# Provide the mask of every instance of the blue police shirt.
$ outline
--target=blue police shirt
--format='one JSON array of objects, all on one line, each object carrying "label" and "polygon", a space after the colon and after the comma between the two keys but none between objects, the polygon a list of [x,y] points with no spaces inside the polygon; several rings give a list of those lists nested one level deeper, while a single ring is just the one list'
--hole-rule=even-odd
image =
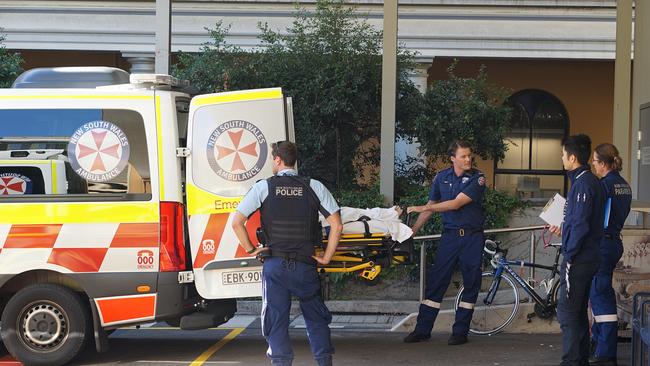
[{"label": "blue police shirt", "polygon": [[604,229],[607,234],[617,237],[622,229],[631,207],[632,193],[630,186],[620,175],[618,171],[610,171],[607,175],[600,180],[602,186],[605,194],[605,206]]},{"label": "blue police shirt", "polygon": [[[261,207],[262,204],[268,195],[268,184],[266,178],[255,183],[238,205],[236,210],[246,217],[248,217]],[[319,210],[326,219],[329,215],[339,211],[339,207],[335,199],[326,187],[319,181],[312,179],[310,181],[310,186],[318,198],[320,202]],[[297,172],[293,169],[285,169],[277,173],[278,176],[287,175],[297,176]]]},{"label": "blue police shirt", "polygon": [[604,206],[604,194],[599,180],[590,170],[588,166],[582,166],[567,173],[571,183],[571,187],[568,193],[565,208],[565,215],[562,230],[562,249],[565,260],[572,264],[577,263],[600,262],[599,244],[603,236]]},{"label": "blue police shirt", "polygon": [[482,230],[485,219],[483,205],[483,198],[485,190],[485,177],[483,173],[474,169],[465,172],[457,177],[452,166],[439,172],[433,180],[429,194],[429,201],[446,201],[455,199],[461,193],[463,193],[471,198],[471,202],[456,210],[448,211],[442,213],[442,223],[445,230],[467,229],[478,230]]}]

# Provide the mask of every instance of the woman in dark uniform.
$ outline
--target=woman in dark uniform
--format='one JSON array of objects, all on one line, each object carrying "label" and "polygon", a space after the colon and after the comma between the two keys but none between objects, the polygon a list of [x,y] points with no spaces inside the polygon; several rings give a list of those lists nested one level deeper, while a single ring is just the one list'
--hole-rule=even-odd
[{"label": "woman in dark uniform", "polygon": [[632,196],[630,186],[619,173],[622,168],[622,160],[616,147],[608,142],[597,146],[593,154],[592,164],[597,175],[601,178],[600,182],[605,193],[604,236],[600,244],[601,262],[598,271],[593,279],[590,294],[590,298],[594,319],[592,330],[592,342],[595,346],[594,357],[591,361],[590,365],[616,365],[617,353],[617,314],[615,293],[612,287],[612,280],[613,270],[623,254],[623,247],[620,233],[630,210]]}]

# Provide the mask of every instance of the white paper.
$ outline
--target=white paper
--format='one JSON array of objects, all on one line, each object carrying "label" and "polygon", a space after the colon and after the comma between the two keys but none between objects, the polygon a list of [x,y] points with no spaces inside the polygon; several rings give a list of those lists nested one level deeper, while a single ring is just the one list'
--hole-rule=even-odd
[{"label": "white paper", "polygon": [[538,217],[542,218],[546,222],[551,225],[557,226],[561,226],[564,218],[564,208],[566,199],[559,194],[556,193],[547,203]]}]

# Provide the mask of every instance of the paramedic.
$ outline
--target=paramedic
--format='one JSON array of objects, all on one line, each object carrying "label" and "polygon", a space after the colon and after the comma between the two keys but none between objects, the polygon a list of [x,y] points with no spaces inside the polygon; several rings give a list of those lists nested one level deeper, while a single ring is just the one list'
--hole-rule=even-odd
[{"label": "paramedic", "polygon": [[451,335],[448,341],[448,345],[459,345],[467,342],[467,336],[475,302],[477,298],[481,279],[481,263],[484,240],[483,228],[484,220],[483,197],[485,189],[485,176],[479,171],[472,168],[472,153],[470,143],[463,141],[454,141],[447,150],[453,166],[439,172],[433,180],[429,194],[429,200],[426,205],[410,207],[406,211],[421,213],[413,227],[414,235],[436,211],[442,213],[443,230],[434,265],[429,267],[427,272],[425,300],[420,304],[415,330],[404,338],[405,343],[414,343],[429,339],[436,318],[438,314],[443,296],[449,284],[457,262],[459,262],[465,288],[457,312]]},{"label": "paramedic", "polygon": [[591,172],[588,162],[591,152],[591,141],[588,136],[581,134],[567,137],[562,141],[562,159],[563,165],[571,182],[571,186],[566,199],[564,220],[561,227],[551,226],[550,231],[562,236],[562,249],[563,255],[557,312],[557,316],[561,326],[563,342],[562,366],[583,366],[588,364],[590,343],[589,338],[588,304],[590,287],[594,276],[598,269],[601,257],[599,249],[603,236],[604,208],[604,194],[598,178]]},{"label": "paramedic", "polygon": [[[320,366],[332,365],[333,347],[331,343],[329,325],[332,316],[321,298],[320,279],[316,268],[317,264],[325,265],[329,263],[337,247],[342,227],[338,205],[328,190],[318,181],[298,176],[295,167],[297,156],[297,146],[289,141],[281,141],[270,146],[274,177],[256,183],[238,205],[232,226],[243,248],[251,255],[261,254],[264,258],[262,277],[263,298],[262,321],[262,331],[269,345],[267,354],[273,365],[292,365],[293,355],[289,335],[290,308],[292,295],[299,299],[301,311],[305,320],[308,338],[314,358]],[[245,225],[247,218],[260,208],[262,228],[266,239],[266,248],[256,248],[249,239]],[[314,247],[322,242],[322,233],[319,223],[319,212],[325,216],[331,227],[326,248],[322,256],[316,256]]]},{"label": "paramedic", "polygon": [[623,246],[620,233],[626,219],[630,211],[632,197],[630,186],[619,173],[622,168],[622,160],[616,147],[608,142],[597,146],[593,153],[592,164],[597,175],[601,178],[600,182],[604,190],[605,200],[604,236],[600,242],[601,263],[591,284],[590,297],[591,305],[594,316],[594,322],[592,326],[592,341],[595,345],[594,359],[589,364],[596,365],[616,365],[617,353],[618,323],[615,293],[612,287],[613,270],[623,254]]}]

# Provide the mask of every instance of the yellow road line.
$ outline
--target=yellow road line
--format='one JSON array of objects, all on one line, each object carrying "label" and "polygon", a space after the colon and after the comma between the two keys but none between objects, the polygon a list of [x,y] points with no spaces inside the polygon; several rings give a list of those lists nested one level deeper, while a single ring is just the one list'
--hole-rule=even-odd
[{"label": "yellow road line", "polygon": [[[138,328],[134,326],[130,326],[132,327],[124,327],[118,328],[116,329],[123,330],[181,330],[181,328],[177,327],[142,327]],[[240,329],[242,328],[220,327],[213,327],[211,328],[201,329],[204,330],[235,330]]]},{"label": "yellow road line", "polygon": [[196,358],[189,366],[201,366],[205,362],[215,353],[229,342],[237,337],[241,333],[243,332],[245,328],[235,328],[227,335],[225,337],[209,348]]}]

